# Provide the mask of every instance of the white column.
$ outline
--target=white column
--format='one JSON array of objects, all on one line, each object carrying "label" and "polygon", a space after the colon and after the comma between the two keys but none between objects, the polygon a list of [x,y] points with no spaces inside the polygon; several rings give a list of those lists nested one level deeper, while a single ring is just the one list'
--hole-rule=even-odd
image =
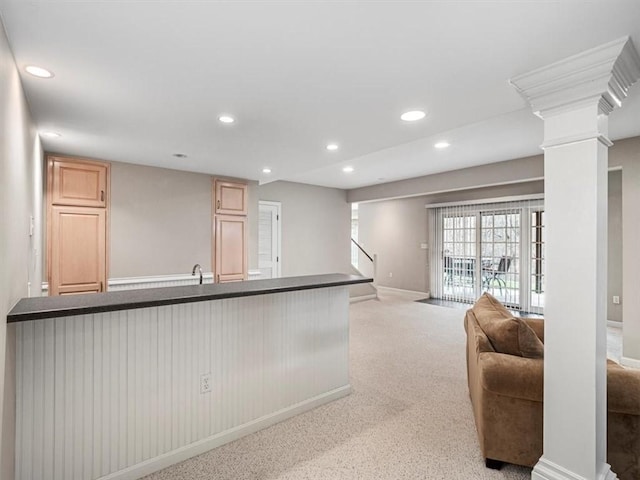
[{"label": "white column", "polygon": [[546,243],[545,361],[544,396],[544,453],[533,471],[532,478],[540,480],[596,480],[617,478],[606,462],[606,343],[607,213],[607,151],[611,143],[607,137],[608,114],[625,98],[629,86],[640,77],[640,59],[630,40],[624,38],[515,78],[512,83],[532,105],[534,112],[544,120]]}]

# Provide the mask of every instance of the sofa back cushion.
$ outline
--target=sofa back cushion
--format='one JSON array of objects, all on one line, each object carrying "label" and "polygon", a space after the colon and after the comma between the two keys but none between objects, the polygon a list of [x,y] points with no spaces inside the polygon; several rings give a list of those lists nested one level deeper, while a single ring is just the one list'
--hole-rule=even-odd
[{"label": "sofa back cushion", "polygon": [[516,318],[496,299],[488,293],[484,293],[475,304],[472,309],[480,327],[484,332],[497,352],[529,358],[542,358],[544,351],[543,344],[534,331],[521,318]]}]

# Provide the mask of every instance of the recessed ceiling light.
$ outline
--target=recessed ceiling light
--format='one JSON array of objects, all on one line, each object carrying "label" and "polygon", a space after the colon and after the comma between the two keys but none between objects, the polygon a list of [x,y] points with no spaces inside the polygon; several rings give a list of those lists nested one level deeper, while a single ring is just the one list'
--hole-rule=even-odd
[{"label": "recessed ceiling light", "polygon": [[50,131],[45,131],[40,133],[40,135],[48,138],[57,138],[61,137],[61,134],[56,132]]},{"label": "recessed ceiling light", "polygon": [[347,166],[343,168],[343,172],[348,173],[352,173],[354,170],[354,168],[350,166]]},{"label": "recessed ceiling light", "polygon": [[434,143],[434,147],[438,149],[442,149],[446,148],[450,146],[450,143],[449,143],[445,141],[442,141],[435,144]]},{"label": "recessed ceiling light", "polygon": [[423,119],[426,115],[427,114],[423,111],[419,110],[415,110],[413,111],[409,111],[402,114],[400,118],[404,121],[411,122]]},{"label": "recessed ceiling light", "polygon": [[232,117],[228,115],[222,115],[218,117],[220,122],[228,124],[236,122],[234,121],[236,120]]},{"label": "recessed ceiling light", "polygon": [[334,151],[338,149],[339,147],[338,145],[334,143],[331,143],[326,146],[326,149],[330,151]]},{"label": "recessed ceiling light", "polygon": [[36,66],[32,65],[29,65],[25,67],[25,71],[34,76],[41,78],[51,78],[55,76],[52,72],[41,67]]},{"label": "recessed ceiling light", "polygon": [[263,168],[262,172],[265,174],[269,174],[271,173],[271,169],[267,167],[268,168]]},{"label": "recessed ceiling light", "polygon": [[181,153],[174,153],[173,156],[177,158],[187,158],[187,154]]}]

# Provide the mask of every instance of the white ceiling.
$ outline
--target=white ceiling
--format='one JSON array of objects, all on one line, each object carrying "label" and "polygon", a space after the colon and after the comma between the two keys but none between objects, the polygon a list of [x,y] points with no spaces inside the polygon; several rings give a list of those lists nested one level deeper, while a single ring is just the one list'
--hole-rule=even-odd
[{"label": "white ceiling", "polygon": [[[344,1],[54,1],[0,0],[0,9],[37,128],[59,132],[63,137],[42,140],[47,151],[266,181],[281,179],[342,188],[351,188],[536,154],[542,139],[542,125],[507,79],[629,34],[640,49],[640,0],[563,1]],[[611,114],[610,131],[613,140],[640,134],[640,90],[636,84],[623,108]],[[22,70],[29,63],[53,70],[55,78],[47,80],[33,78]],[[409,125],[398,118],[403,111],[418,108],[428,110],[426,119]],[[216,118],[224,112],[237,117],[237,123],[223,126]],[[447,150],[435,150],[432,144],[444,138],[453,145]],[[324,146],[331,141],[341,145],[337,152],[328,152]],[[346,164],[356,168],[350,175],[341,171]],[[272,169],[271,176],[260,173],[266,165]],[[173,158],[173,153],[186,153],[187,159]]]}]

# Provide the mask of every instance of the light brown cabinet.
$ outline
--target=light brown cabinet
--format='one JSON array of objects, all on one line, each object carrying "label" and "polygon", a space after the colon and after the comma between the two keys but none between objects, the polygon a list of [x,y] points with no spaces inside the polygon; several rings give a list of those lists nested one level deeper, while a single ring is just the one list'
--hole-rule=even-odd
[{"label": "light brown cabinet", "polygon": [[96,207],[106,207],[107,180],[108,166],[102,163],[87,161],[80,161],[63,157],[54,156],[49,158],[51,165],[52,180],[51,201],[52,205],[66,205]]},{"label": "light brown cabinet", "polygon": [[217,215],[215,218],[215,282],[220,283],[244,280],[247,278],[248,267],[247,266],[247,251],[246,246],[247,234],[246,229],[247,225],[247,221],[246,217],[230,215]]},{"label": "light brown cabinet", "polygon": [[214,282],[219,283],[244,280],[248,279],[247,248],[247,197],[248,187],[246,183],[230,180],[215,178],[213,182],[213,261]]},{"label": "light brown cabinet", "polygon": [[215,200],[214,211],[216,215],[247,215],[247,185],[242,183],[224,180],[214,179],[214,190]]},{"label": "light brown cabinet", "polygon": [[51,211],[50,245],[51,249],[49,280],[49,289],[50,295],[63,295],[73,293],[90,293],[104,291],[104,285],[106,274],[105,250],[106,210],[102,208],[61,206],[52,206]]},{"label": "light brown cabinet", "polygon": [[110,165],[107,163],[54,155],[48,155],[47,160],[47,276],[49,287],[49,295],[60,295],[106,291],[107,271],[107,247],[108,201]]}]

